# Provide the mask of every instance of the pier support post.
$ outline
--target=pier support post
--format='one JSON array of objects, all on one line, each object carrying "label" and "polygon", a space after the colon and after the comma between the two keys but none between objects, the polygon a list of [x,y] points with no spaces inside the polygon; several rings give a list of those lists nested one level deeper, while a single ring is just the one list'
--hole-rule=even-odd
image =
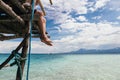
[{"label": "pier support post", "polygon": [[[22,73],[20,72],[20,68],[18,67],[16,76],[16,80],[22,80],[21,77],[22,76],[23,76],[24,69],[25,63],[26,61],[24,59],[22,62],[21,60],[20,66],[21,64]],[[21,57],[24,58],[28,57],[27,56],[28,46],[29,38],[27,38],[23,46],[22,51]]]},{"label": "pier support post", "polygon": [[[21,56],[22,58],[26,58],[27,57],[28,45],[30,36],[26,38],[26,36],[25,38],[27,39],[25,39],[24,43],[22,47],[22,51]],[[26,61],[24,60],[20,62],[22,74],[20,71],[20,68],[18,67],[16,76],[16,80],[22,80],[21,77],[22,75],[23,77],[23,75],[25,64]],[[29,22],[27,22],[26,28],[27,26],[26,31],[26,35],[30,35],[29,32],[29,28],[30,30],[29,26]]]}]

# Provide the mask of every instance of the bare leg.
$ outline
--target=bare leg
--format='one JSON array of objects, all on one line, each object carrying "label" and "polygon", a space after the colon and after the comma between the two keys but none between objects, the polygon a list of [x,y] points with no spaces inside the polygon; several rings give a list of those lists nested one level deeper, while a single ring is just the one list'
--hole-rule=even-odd
[{"label": "bare leg", "polygon": [[44,17],[43,13],[40,11],[36,11],[35,14],[39,14],[40,18],[39,16],[38,25],[39,31],[41,35],[40,37],[42,42],[50,46],[52,46],[51,41],[47,36],[46,33],[46,19]]},{"label": "bare leg", "polygon": [[[38,29],[40,33],[40,37],[41,41],[42,42],[50,46],[52,46],[51,41],[46,34],[46,18],[45,20],[43,12],[37,10],[36,9],[35,14],[38,14],[39,15],[39,19],[37,25],[38,23],[38,28],[40,29]],[[26,0],[26,3],[31,3],[31,0]],[[22,4],[24,5],[28,5],[29,7],[29,4]],[[38,1],[39,0],[37,0],[37,1]]]}]

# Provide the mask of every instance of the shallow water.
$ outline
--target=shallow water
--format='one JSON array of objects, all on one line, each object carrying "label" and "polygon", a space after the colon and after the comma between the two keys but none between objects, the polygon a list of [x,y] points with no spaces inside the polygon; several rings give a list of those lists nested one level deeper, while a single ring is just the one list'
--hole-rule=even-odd
[{"label": "shallow water", "polygon": [[[52,55],[46,55],[40,54],[42,55],[31,55],[31,62],[29,80],[120,80],[120,55],[101,55],[80,55],[76,54],[72,55],[73,54],[64,55],[66,54]],[[10,67],[0,70],[0,80],[15,80],[16,68],[17,68],[15,65],[14,67]],[[8,55],[0,55],[0,63],[1,63],[5,60]],[[23,80],[25,80],[26,73],[26,69],[25,67],[24,77],[23,75]]]}]

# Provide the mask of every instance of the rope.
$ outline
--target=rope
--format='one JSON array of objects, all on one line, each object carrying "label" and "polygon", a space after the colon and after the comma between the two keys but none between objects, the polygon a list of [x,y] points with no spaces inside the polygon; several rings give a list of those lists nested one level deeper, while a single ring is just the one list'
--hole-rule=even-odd
[{"label": "rope", "polygon": [[11,67],[15,65],[19,66],[18,67],[18,68],[20,75],[20,80],[22,80],[22,67],[20,63],[22,63],[20,62],[26,60],[26,58],[22,58],[20,53],[17,52],[13,50],[12,53],[13,53],[15,58],[14,59],[15,61],[9,65]]},{"label": "rope", "polygon": [[29,75],[30,63],[31,50],[31,44],[32,32],[32,23],[34,16],[34,0],[32,0],[32,13],[30,21],[30,30],[29,28],[30,32],[29,30],[30,34],[29,45],[29,49],[28,58],[27,71],[26,80],[29,80]]},{"label": "rope", "polygon": [[21,60],[21,57],[19,53],[18,53],[14,55],[15,57],[15,63],[17,64],[20,74],[20,80],[22,80],[22,69],[20,64]]},{"label": "rope", "polygon": [[27,59],[22,57],[21,58],[21,54],[17,52],[14,50],[13,49],[12,53],[14,57],[14,62],[10,63],[12,64],[6,65],[3,67],[11,67],[15,65],[19,66],[18,67],[18,69],[20,76],[20,80],[22,80],[22,70],[21,61],[25,61]]}]

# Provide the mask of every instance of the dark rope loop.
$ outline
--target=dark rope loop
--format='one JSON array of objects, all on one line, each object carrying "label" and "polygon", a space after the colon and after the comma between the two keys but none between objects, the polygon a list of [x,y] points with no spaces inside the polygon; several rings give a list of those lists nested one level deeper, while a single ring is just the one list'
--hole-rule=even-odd
[{"label": "dark rope loop", "polygon": [[14,59],[15,61],[9,65],[12,66],[17,65],[18,67],[18,69],[20,73],[20,80],[22,80],[22,72],[21,61],[25,61],[26,59],[27,58],[22,58],[20,53],[19,53],[14,50],[12,52],[13,56],[14,54]]}]

